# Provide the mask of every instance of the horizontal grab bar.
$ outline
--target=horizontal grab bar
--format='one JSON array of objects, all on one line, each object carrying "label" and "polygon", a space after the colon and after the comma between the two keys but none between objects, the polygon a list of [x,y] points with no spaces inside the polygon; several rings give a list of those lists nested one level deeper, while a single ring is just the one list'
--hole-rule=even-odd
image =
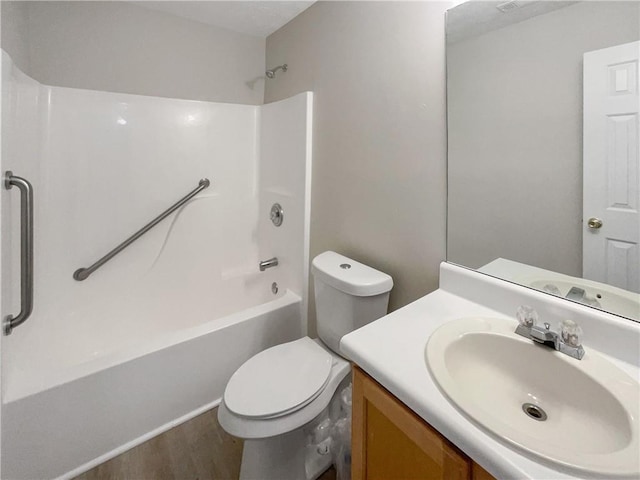
[{"label": "horizontal grab bar", "polygon": [[20,281],[21,303],[21,310],[17,316],[9,315],[3,320],[3,330],[5,335],[11,334],[13,329],[25,322],[29,317],[33,310],[34,284],[33,236],[34,226],[33,188],[29,181],[21,177],[14,176],[11,171],[6,171],[4,183],[6,189],[10,189],[14,186],[19,188],[21,196],[20,216],[21,244],[20,248],[21,262],[21,277]]},{"label": "horizontal grab bar", "polygon": [[209,188],[210,182],[207,178],[199,180],[199,186],[192,191],[158,216],[105,255],[89,267],[77,269],[73,274],[73,278],[78,281],[82,281],[86,279],[95,271],[155,226],[176,210],[182,206],[204,189]]}]

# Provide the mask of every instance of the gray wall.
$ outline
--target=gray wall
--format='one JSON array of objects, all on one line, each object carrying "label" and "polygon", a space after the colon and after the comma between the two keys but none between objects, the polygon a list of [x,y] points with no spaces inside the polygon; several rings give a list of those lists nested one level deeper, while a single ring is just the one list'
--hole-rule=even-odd
[{"label": "gray wall", "polygon": [[29,57],[27,2],[1,1],[0,6],[1,30],[0,45],[6,52],[10,54],[15,64],[24,72],[30,75],[31,71]]},{"label": "gray wall", "polygon": [[[311,239],[311,257],[330,248],[393,275],[395,285],[391,297],[391,309],[396,309],[438,288],[438,266],[445,256],[445,208],[446,186],[444,42],[444,12],[450,4],[443,2],[318,2],[279,30],[267,38],[267,65],[289,64],[289,70],[266,83],[265,100],[270,102],[307,90],[314,90],[314,119]],[[311,320],[310,331],[314,331],[315,323]],[[315,319],[311,305],[310,318]]]},{"label": "gray wall", "polygon": [[582,2],[453,45],[448,47],[449,173],[448,260],[476,268],[498,257],[509,259],[575,276],[582,276],[582,57],[585,52],[637,40],[640,26],[639,2]]},{"label": "gray wall", "polygon": [[[18,64],[37,80],[49,85],[178,98],[249,104],[262,104],[265,83],[260,79],[264,74],[265,39],[237,33],[122,2],[27,2],[27,7],[2,1],[2,45]],[[24,31],[28,32],[28,49],[24,44]]]}]

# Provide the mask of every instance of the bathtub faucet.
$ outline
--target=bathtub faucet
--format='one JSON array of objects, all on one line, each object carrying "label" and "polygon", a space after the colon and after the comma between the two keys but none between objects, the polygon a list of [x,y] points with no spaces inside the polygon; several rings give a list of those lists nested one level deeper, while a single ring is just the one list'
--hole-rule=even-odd
[{"label": "bathtub faucet", "polygon": [[278,261],[277,257],[273,257],[273,258],[259,262],[259,269],[260,271],[264,271],[268,268],[274,267],[278,265]]}]

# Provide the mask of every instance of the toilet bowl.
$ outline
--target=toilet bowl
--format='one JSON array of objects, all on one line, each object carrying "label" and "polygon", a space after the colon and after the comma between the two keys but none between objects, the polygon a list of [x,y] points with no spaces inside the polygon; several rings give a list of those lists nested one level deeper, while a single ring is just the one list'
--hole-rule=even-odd
[{"label": "toilet bowl", "polygon": [[219,424],[231,435],[245,439],[240,475],[240,479],[314,480],[331,465],[330,439],[327,431],[330,420],[329,407],[336,392],[350,382],[350,363],[338,353],[341,336],[386,314],[389,292],[394,284],[390,276],[334,252],[323,252],[312,261],[312,273],[314,277],[318,332],[320,339],[306,337],[270,348],[257,354],[242,365],[229,380],[218,413]]}]

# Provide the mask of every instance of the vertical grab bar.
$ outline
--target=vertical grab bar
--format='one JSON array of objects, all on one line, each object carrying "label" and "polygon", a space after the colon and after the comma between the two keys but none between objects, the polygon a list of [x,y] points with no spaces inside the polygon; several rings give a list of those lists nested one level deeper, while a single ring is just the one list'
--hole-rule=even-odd
[{"label": "vertical grab bar", "polygon": [[33,256],[33,188],[29,181],[23,178],[13,175],[12,171],[6,171],[4,180],[5,188],[9,190],[14,186],[18,187],[21,195],[20,219],[21,241],[21,277],[20,281],[21,301],[21,311],[17,316],[9,315],[3,320],[3,331],[5,335],[11,334],[13,329],[25,322],[29,317],[33,310],[34,271]]}]

